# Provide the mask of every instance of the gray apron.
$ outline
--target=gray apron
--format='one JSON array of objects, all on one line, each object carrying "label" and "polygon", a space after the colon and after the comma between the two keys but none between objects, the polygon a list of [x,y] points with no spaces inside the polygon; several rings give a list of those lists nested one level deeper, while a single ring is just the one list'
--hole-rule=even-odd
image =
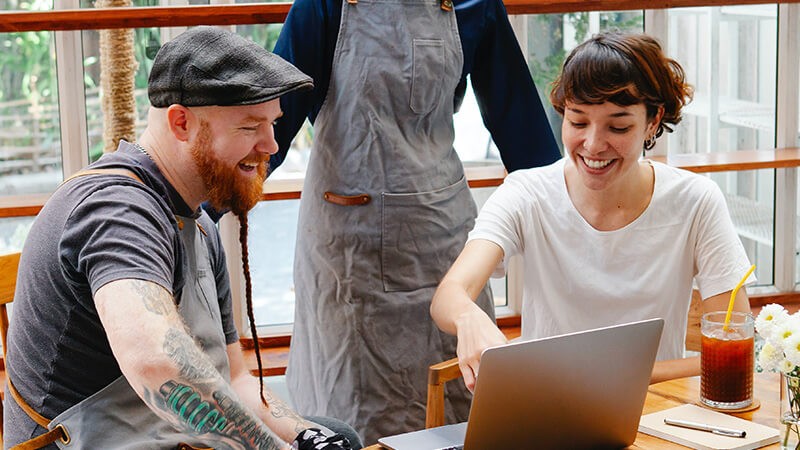
[{"label": "gray apron", "polygon": [[[57,441],[58,447],[66,449],[175,449],[180,442],[200,447],[208,446],[176,431],[171,425],[154,414],[131,388],[123,375],[112,383],[53,419],[48,428],[52,429],[59,424],[65,426],[71,439],[67,445]],[[225,379],[230,380],[229,363],[227,357],[225,336],[223,331],[214,275],[210,263],[207,245],[193,218],[177,217],[183,224],[180,236],[185,250],[186,280],[181,297],[179,312],[195,340]]]},{"label": "gray apron", "polygon": [[[443,11],[438,0],[343,0],[343,9],[328,95],[314,125],[315,139],[301,200],[295,261],[296,314],[286,379],[294,405],[300,414],[332,416],[351,424],[369,445],[380,437],[424,427],[428,366],[455,356],[455,338],[439,332],[428,312],[435,288],[463,247],[477,212],[465,179],[462,165],[453,147],[453,98],[464,64],[454,11]],[[447,421],[466,421],[471,397],[460,382],[448,383]],[[477,302],[493,317],[492,297],[487,285]]]}]

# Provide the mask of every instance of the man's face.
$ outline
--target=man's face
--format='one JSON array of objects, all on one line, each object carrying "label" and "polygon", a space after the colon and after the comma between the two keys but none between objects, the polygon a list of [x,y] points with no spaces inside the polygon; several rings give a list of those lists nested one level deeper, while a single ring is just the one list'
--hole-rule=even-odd
[{"label": "man's face", "polygon": [[262,186],[267,174],[267,167],[270,155],[275,153],[278,149],[273,132],[273,123],[281,114],[278,99],[263,104],[243,106],[214,108],[201,119],[201,126],[191,151],[199,173],[206,188],[207,197],[214,208],[220,210],[229,209],[237,215],[244,214],[257,204],[262,194]]}]

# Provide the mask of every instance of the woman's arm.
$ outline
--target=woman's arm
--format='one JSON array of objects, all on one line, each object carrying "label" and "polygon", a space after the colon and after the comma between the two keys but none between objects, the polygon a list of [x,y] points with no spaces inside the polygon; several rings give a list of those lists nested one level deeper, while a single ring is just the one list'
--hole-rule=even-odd
[{"label": "woman's arm", "polygon": [[487,240],[477,239],[467,243],[464,249],[439,285],[434,295],[431,306],[431,314],[438,327],[447,333],[456,335],[458,339],[457,354],[461,371],[467,388],[471,391],[474,387],[482,351],[490,347],[504,344],[508,341],[492,320],[474,301],[484,287],[494,269],[503,259],[503,250],[496,244]]}]

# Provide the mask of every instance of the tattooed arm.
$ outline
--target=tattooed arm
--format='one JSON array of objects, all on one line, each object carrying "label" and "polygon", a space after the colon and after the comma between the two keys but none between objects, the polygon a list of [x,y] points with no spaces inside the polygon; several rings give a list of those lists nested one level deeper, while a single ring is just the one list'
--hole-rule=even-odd
[{"label": "tattooed arm", "polygon": [[230,363],[231,375],[231,383],[234,389],[245,404],[253,410],[264,422],[267,426],[283,439],[290,443],[302,431],[309,428],[321,428],[320,426],[304,419],[279,398],[265,385],[264,394],[269,406],[265,407],[262,403],[259,394],[259,383],[257,378],[248,372],[240,345],[236,343],[228,346],[227,351]]},{"label": "tattooed arm", "polygon": [[290,448],[241,402],[231,385],[226,382],[186,331],[170,293],[155,283],[130,279],[111,282],[98,289],[95,296],[95,303],[99,317],[105,329],[113,352],[125,377],[136,392],[153,412],[187,435],[194,436],[217,449],[238,449],[285,450]]}]

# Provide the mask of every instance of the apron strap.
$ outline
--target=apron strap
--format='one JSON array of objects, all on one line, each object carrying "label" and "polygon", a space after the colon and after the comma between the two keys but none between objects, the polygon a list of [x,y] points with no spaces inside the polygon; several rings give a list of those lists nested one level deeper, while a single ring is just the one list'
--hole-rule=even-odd
[{"label": "apron strap", "polygon": [[127,176],[143,184],[143,182],[136,174],[131,171],[126,169],[112,168],[108,168],[104,169],[89,169],[77,172],[63,181],[62,185],[76,178],[88,175],[103,174],[107,174]]},{"label": "apron strap", "polygon": [[[69,434],[63,425],[59,424],[54,428],[39,436],[11,447],[11,450],[30,450],[39,449],[60,439],[64,444],[68,444],[70,440]],[[36,411],[25,401],[17,390],[7,374],[6,380],[9,392],[14,400],[29,417],[42,427],[47,428],[50,421]]]},{"label": "apron strap", "polygon": [[54,429],[49,431],[44,434],[37,437],[13,446],[10,450],[35,450],[40,449],[57,441],[60,440],[65,444],[69,444],[69,438],[63,426],[59,423]]}]

